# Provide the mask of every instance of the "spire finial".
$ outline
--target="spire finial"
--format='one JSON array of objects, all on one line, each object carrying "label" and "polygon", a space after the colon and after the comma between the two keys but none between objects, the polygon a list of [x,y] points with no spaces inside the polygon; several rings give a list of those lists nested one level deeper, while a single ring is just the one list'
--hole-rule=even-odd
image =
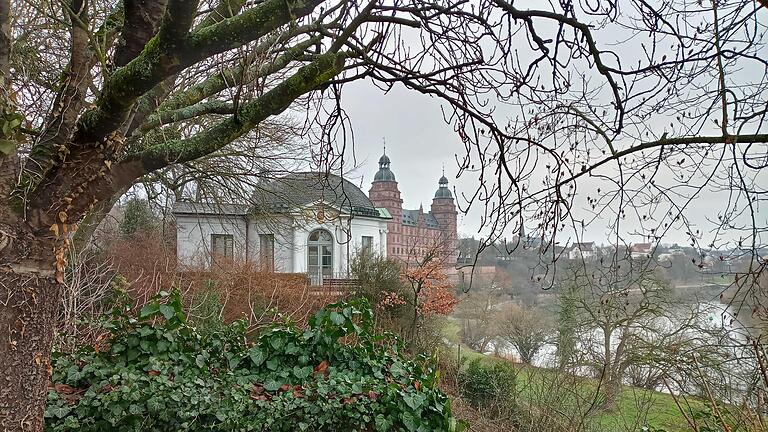
[{"label": "spire finial", "polygon": [[381,138],[383,139],[383,154],[386,155],[386,137]]},{"label": "spire finial", "polygon": [[445,173],[445,165],[443,162],[442,167],[442,174],[444,177]]}]

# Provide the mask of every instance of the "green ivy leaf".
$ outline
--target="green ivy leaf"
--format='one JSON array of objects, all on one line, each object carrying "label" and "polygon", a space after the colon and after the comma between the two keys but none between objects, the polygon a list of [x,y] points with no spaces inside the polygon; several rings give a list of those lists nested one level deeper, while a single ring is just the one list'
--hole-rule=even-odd
[{"label": "green ivy leaf", "polygon": [[313,370],[312,366],[308,366],[302,367],[294,366],[293,371],[295,376],[300,379],[305,379],[310,376]]},{"label": "green ivy leaf", "polygon": [[258,367],[259,366],[263,364],[266,358],[262,350],[258,347],[252,347],[249,352],[249,356],[254,365]]},{"label": "green ivy leaf", "polygon": [[279,359],[275,358],[272,358],[266,362],[267,368],[270,370],[275,371],[279,369],[280,363]]},{"label": "green ivy leaf", "polygon": [[163,352],[167,351],[171,343],[165,340],[159,340],[156,345],[158,352],[162,353]]},{"label": "green ivy leaf", "polygon": [[425,400],[425,396],[421,394],[410,393],[403,396],[404,402],[412,409],[415,411],[419,411],[422,405]]},{"label": "green ivy leaf", "polygon": [[412,431],[416,431],[418,428],[418,419],[414,417],[412,413],[406,411],[402,415],[403,424],[406,426],[407,430]]},{"label": "green ivy leaf", "polygon": [[342,325],[345,321],[345,319],[343,315],[336,312],[331,312],[330,317],[331,321],[336,325]]},{"label": "green ivy leaf", "polygon": [[63,406],[55,406],[53,407],[49,407],[46,414],[50,413],[50,417],[51,416],[58,418],[63,418],[71,411],[69,407]]},{"label": "green ivy leaf", "polygon": [[407,373],[402,364],[398,360],[391,365],[390,372],[394,377],[400,377],[406,375]]},{"label": "green ivy leaf", "polygon": [[11,154],[16,148],[17,144],[13,141],[5,139],[0,139],[0,153],[7,155]]},{"label": "green ivy leaf", "polygon": [[276,391],[280,388],[282,384],[281,384],[277,381],[273,379],[271,379],[266,382],[264,386],[264,389],[270,392],[272,392]]},{"label": "green ivy leaf", "polygon": [[156,302],[150,302],[142,308],[139,314],[139,318],[144,319],[153,316],[158,313],[160,309],[160,305]]},{"label": "green ivy leaf", "polygon": [[133,348],[129,348],[126,353],[126,358],[128,362],[131,362],[139,357],[140,353],[139,349]]},{"label": "green ivy leaf", "polygon": [[176,312],[174,308],[166,304],[161,304],[163,305],[159,305],[159,310],[166,320],[170,320],[175,316]]},{"label": "green ivy leaf", "polygon": [[79,430],[81,426],[77,417],[71,416],[65,419],[64,423],[64,427],[74,430]]}]

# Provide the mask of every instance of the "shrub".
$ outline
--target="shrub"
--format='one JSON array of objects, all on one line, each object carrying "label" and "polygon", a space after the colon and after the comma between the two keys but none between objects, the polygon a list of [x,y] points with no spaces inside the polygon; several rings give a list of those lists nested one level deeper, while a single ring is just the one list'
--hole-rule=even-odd
[{"label": "shrub", "polygon": [[401,277],[402,267],[400,263],[392,258],[387,258],[377,254],[360,254],[353,257],[350,267],[351,273],[358,282],[355,296],[365,298],[376,308],[385,308],[393,306],[392,301],[393,297],[403,297],[404,286]]},{"label": "shrub", "polygon": [[179,273],[177,279],[186,289],[185,299],[191,304],[216,294],[221,309],[220,313],[224,323],[230,323],[240,319],[246,319],[250,331],[260,331],[275,322],[281,322],[286,316],[299,325],[305,325],[315,312],[324,306],[339,300],[340,295],[324,290],[311,290],[306,274],[297,273],[278,273],[261,271],[256,263],[246,263],[230,261],[218,265],[207,271],[187,272]]},{"label": "shrub", "polygon": [[126,288],[136,307],[140,307],[160,291],[171,285],[176,286],[181,290],[186,307],[193,311],[191,315],[201,315],[193,309],[217,297],[216,301],[221,309],[218,313],[226,324],[242,318],[248,321],[249,330],[256,332],[276,322],[282,322],[284,316],[299,324],[304,324],[321,307],[339,300],[340,296],[336,293],[311,289],[306,274],[264,272],[255,262],[240,262],[232,260],[219,260],[209,270],[181,268],[177,265],[175,246],[161,237],[158,232],[117,239],[111,242],[105,254],[115,267],[130,283]]},{"label": "shrub", "polygon": [[275,326],[260,336],[252,346],[246,342],[244,322],[240,321],[222,327],[220,331],[201,333],[188,323],[183,313],[180,294],[162,294],[142,308],[137,317],[126,313],[126,307],[114,308],[105,319],[104,325],[110,332],[109,344],[103,350],[84,346],[75,353],[54,353],[52,383],[46,414],[46,431],[82,430],[147,431],[286,431],[303,430],[326,431],[390,431],[452,431],[466,428],[452,417],[450,401],[437,387],[437,373],[431,360],[411,361],[401,354],[399,341],[388,335],[376,335],[371,332],[373,317],[366,302],[337,303],[317,312],[303,331],[289,324]]},{"label": "shrub", "polygon": [[470,362],[465,370],[461,371],[458,382],[460,395],[467,400],[473,407],[483,409],[491,418],[513,418],[517,413],[517,405],[514,397],[517,371],[510,363],[503,361],[496,361],[487,363],[480,359],[475,359]]}]

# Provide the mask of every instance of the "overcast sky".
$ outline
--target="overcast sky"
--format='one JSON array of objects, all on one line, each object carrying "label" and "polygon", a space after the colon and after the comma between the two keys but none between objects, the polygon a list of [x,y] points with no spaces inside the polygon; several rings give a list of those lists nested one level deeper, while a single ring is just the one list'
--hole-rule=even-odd
[{"label": "overcast sky", "polygon": [[[459,193],[471,194],[476,186],[476,179],[466,173],[457,181],[458,166],[456,162],[456,155],[463,156],[464,148],[453,128],[444,122],[439,100],[397,87],[385,94],[368,82],[356,82],[344,88],[342,103],[350,118],[355,135],[355,156],[358,167],[349,177],[367,193],[374,175],[378,168],[378,160],[382,153],[385,139],[388,157],[392,160],[391,168],[398,181],[405,208],[416,209],[422,203],[427,212],[437,187],[443,164],[451,187]],[[724,198],[722,194],[705,193],[689,207],[689,215],[693,215],[691,221],[695,227],[707,231],[713,227],[706,217],[714,218]],[[459,236],[479,236],[481,210],[475,207],[467,214],[459,214]],[[607,219],[612,217],[608,215],[586,227],[581,240],[608,244]],[[661,243],[690,243],[682,229],[674,229],[665,235]],[[634,229],[627,225],[624,240],[630,242],[643,242],[642,236],[627,235]],[[561,244],[577,241],[573,233],[567,233],[559,239]],[[597,189],[587,181],[581,184],[581,190],[588,194],[590,188]],[[758,223],[766,224],[766,211],[760,211]],[[529,232],[535,223],[528,225]],[[705,236],[703,242],[709,242]]]},{"label": "overcast sky", "polygon": [[[385,139],[387,155],[391,158],[391,168],[398,182],[405,208],[416,209],[421,204],[428,211],[444,166],[451,190],[455,186],[458,192],[469,192],[473,186],[469,178],[463,177],[458,183],[455,178],[458,170],[456,155],[464,151],[463,145],[450,126],[443,121],[440,101],[417,93],[408,91],[398,86],[386,95],[368,82],[356,82],[346,87],[342,100],[352,123],[355,134],[355,157],[359,167],[353,174],[366,193],[378,168],[378,159],[382,155]],[[479,227],[479,216],[459,214],[459,234],[472,235]]]},{"label": "overcast sky", "polygon": [[[368,193],[385,142],[392,169],[398,181],[405,208],[416,209],[421,204],[428,211],[444,166],[446,175],[460,205],[467,206],[460,194],[472,195],[478,187],[476,174],[465,172],[457,181],[458,165],[455,158],[465,156],[465,147],[451,125],[445,123],[441,109],[443,102],[397,85],[387,95],[368,81],[355,81],[344,86],[341,103],[349,117],[354,134],[354,152],[347,151],[346,160],[354,156],[354,163],[358,168],[347,176]],[[690,244],[688,229],[701,231],[700,245],[706,247],[710,242],[733,241],[745,232],[736,230],[726,234],[711,231],[718,227],[717,217],[728,205],[728,189],[714,192],[705,188],[697,199],[686,205],[684,215],[689,218],[687,226],[673,224],[662,238],[661,243]],[[685,204],[684,200],[657,204],[646,182],[635,176],[624,190],[643,189],[648,193],[646,207],[628,215],[620,231],[624,242],[643,242],[650,229],[664,224],[669,210]],[[680,188],[679,176],[688,172],[675,166],[661,167],[654,177],[654,187],[671,194],[690,194],[709,177],[707,162],[700,158],[687,168],[695,177]],[[621,61],[646,63],[643,44],[647,42],[619,24],[600,29],[600,43],[610,50],[615,50],[617,43],[626,57]],[[605,176],[608,180],[587,176],[579,178],[573,212],[576,219],[590,218],[586,197],[599,197],[605,181],[616,179],[618,171],[613,162],[591,173]],[[557,237],[561,244],[577,241],[591,241],[607,244],[611,234],[608,227],[616,218],[613,208],[594,216],[594,221],[578,233],[567,229]],[[640,122],[642,132],[650,132],[658,138],[669,133],[670,137],[686,135],[690,123],[679,119],[671,108]],[[486,233],[479,233],[483,211],[477,204],[468,213],[459,215],[459,235],[481,237]],[[764,83],[765,69],[759,61],[754,66],[733,68],[730,78],[741,84]],[[494,123],[502,126],[512,114],[510,106],[495,104],[489,100],[494,109]],[[755,226],[768,227],[768,212],[761,208],[766,203],[759,200],[754,204],[757,211]],[[705,91],[717,82],[706,75],[694,84],[688,84],[693,93]],[[590,101],[595,106],[605,105],[613,96],[608,92],[590,92]],[[674,43],[668,49],[665,41],[654,50],[655,62],[663,61],[665,53],[674,56]],[[635,135],[625,130],[614,144],[627,147],[637,144]],[[526,52],[527,40],[521,39],[515,54],[525,63],[526,56],[538,57],[538,53]],[[530,184],[532,189],[548,174],[545,167],[537,166]],[[701,134],[719,135],[719,125],[711,122],[702,126]],[[768,189],[768,173],[752,171],[763,190]],[[688,19],[707,20],[710,13],[695,7]],[[588,70],[581,79],[587,82],[601,79]],[[545,33],[557,31],[557,27],[548,28],[544,21],[538,29]],[[536,227],[537,221],[532,220],[525,224],[529,234]],[[721,168],[720,185],[731,181]],[[755,146],[756,151],[766,153],[767,146]],[[736,220],[751,228],[752,220]],[[763,53],[768,46],[763,39],[759,45]],[[706,117],[692,115],[703,123],[709,122]],[[697,25],[692,21],[681,24],[684,28]],[[689,104],[693,112],[699,112],[695,104]],[[623,161],[622,166],[627,167],[630,161]],[[538,72],[547,76],[545,68]],[[648,135],[642,135],[643,139],[653,139]],[[411,43],[421,43],[417,37]],[[508,238],[514,233],[506,232]],[[601,102],[600,97],[609,98]]]}]

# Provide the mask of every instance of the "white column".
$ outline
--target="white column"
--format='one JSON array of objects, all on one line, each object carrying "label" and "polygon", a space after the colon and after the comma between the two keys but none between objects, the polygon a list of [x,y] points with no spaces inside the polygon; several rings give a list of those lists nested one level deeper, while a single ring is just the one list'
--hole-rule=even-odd
[{"label": "white column", "polygon": [[301,258],[301,253],[305,252],[305,248],[303,242],[301,238],[302,231],[297,224],[293,223],[293,234],[292,255],[293,253],[292,267],[291,271],[295,273],[302,273],[307,271],[306,267],[306,263]]}]

